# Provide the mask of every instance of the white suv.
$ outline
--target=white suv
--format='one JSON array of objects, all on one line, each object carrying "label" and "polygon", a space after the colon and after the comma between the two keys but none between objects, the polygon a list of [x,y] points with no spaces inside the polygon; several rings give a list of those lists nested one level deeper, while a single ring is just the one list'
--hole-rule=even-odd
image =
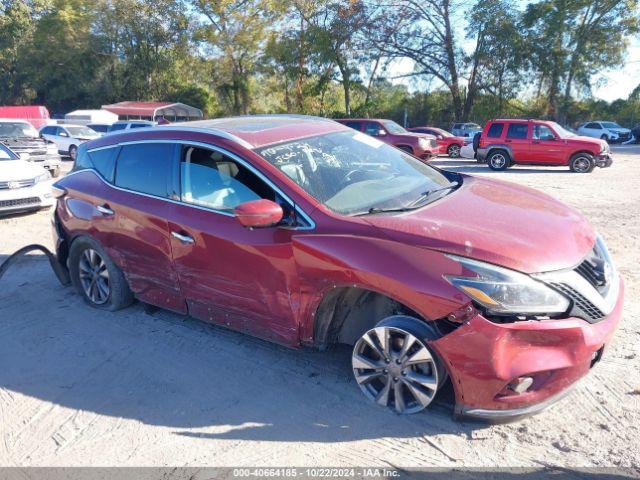
[{"label": "white suv", "polygon": [[631,139],[631,131],[618,125],[617,123],[609,121],[592,121],[580,125],[577,130],[578,134],[585,136],[602,139],[610,143],[625,142]]},{"label": "white suv", "polygon": [[45,139],[56,144],[58,151],[62,154],[68,155],[72,160],[76,159],[78,146],[82,143],[100,137],[100,134],[85,126],[77,125],[48,125],[40,128],[40,136]]}]

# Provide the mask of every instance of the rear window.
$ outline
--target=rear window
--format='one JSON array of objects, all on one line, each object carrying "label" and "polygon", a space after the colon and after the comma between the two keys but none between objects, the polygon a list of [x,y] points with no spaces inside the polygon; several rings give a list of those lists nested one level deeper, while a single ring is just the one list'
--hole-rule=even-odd
[{"label": "rear window", "polygon": [[143,143],[123,146],[118,156],[115,175],[115,184],[122,188],[156,196],[168,197],[168,182],[176,145],[168,143]]},{"label": "rear window", "polygon": [[126,124],[122,123],[123,124],[114,124],[109,127],[109,131],[111,132],[112,131],[122,130],[126,128]]},{"label": "rear window", "polygon": [[528,131],[528,124],[524,123],[513,123],[509,125],[507,133],[507,138],[518,139],[526,139]]},{"label": "rear window", "polygon": [[493,123],[490,127],[487,134],[487,137],[492,138],[500,138],[502,135],[504,124],[502,123]]}]

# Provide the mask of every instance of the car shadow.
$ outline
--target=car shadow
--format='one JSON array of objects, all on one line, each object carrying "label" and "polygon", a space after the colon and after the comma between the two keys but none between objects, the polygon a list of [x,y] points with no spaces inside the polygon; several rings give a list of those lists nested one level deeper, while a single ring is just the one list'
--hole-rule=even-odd
[{"label": "car shadow", "polygon": [[[486,424],[455,421],[452,416],[453,391],[445,387],[431,407],[418,414],[402,416],[367,401],[353,380],[350,365],[350,348],[339,346],[325,352],[308,349],[290,349],[163,310],[150,314],[139,303],[119,312],[108,312],[89,308],[73,288],[58,285],[44,255],[30,255],[11,267],[0,281],[0,381],[0,388],[17,394],[74,410],[118,418],[133,419],[146,424],[167,427],[177,436],[210,439],[339,442],[362,439],[389,437],[421,438],[443,432],[470,437],[474,430],[486,428]],[[8,403],[3,407],[5,415],[24,414],[20,406]],[[23,420],[27,427],[34,419],[26,416]]]},{"label": "car shadow", "polygon": [[449,171],[461,173],[476,174],[480,173],[483,174],[500,175],[505,174],[528,174],[551,173],[573,173],[566,167],[557,167],[553,168],[545,167],[515,166],[503,171],[496,171],[492,170],[485,164],[478,163],[474,160],[436,160],[428,163],[434,166]]}]

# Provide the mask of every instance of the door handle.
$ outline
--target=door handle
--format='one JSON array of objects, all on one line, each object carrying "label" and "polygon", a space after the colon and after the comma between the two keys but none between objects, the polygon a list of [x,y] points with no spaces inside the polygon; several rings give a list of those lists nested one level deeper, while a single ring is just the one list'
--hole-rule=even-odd
[{"label": "door handle", "polygon": [[114,215],[115,212],[106,205],[100,205],[96,207],[97,210],[104,215],[109,216]]},{"label": "door handle", "polygon": [[191,236],[174,231],[172,231],[171,234],[174,238],[178,239],[181,242],[187,244],[192,244],[195,242],[193,238]]}]

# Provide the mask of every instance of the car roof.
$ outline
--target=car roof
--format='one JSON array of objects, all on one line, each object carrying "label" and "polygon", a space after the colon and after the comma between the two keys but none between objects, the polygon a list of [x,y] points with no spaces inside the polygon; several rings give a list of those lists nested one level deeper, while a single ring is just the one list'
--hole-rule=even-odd
[{"label": "car roof", "polygon": [[158,127],[164,129],[183,129],[194,128],[215,131],[221,131],[236,138],[247,146],[254,148],[276,143],[338,131],[349,130],[347,127],[333,120],[319,117],[300,115],[255,115],[231,117],[208,120],[203,120],[179,123]]}]

